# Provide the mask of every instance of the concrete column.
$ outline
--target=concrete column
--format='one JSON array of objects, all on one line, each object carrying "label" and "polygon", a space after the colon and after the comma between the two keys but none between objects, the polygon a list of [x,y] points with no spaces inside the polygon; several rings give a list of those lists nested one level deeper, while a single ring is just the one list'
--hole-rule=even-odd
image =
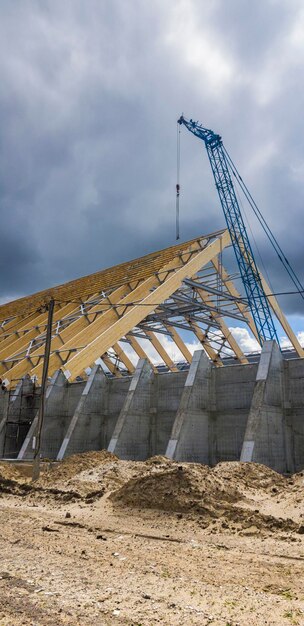
[{"label": "concrete column", "polygon": [[211,371],[211,363],[203,350],[194,352],[189,372],[187,377],[180,404],[175,420],[166,452],[166,455],[170,458],[183,461],[189,461],[209,464],[209,438],[208,434],[209,424],[209,394]]},{"label": "concrete column", "polygon": [[293,427],[293,414],[291,402],[291,394],[289,372],[289,361],[283,361],[283,406],[284,412],[285,434],[286,463],[286,471],[292,474],[296,472],[297,470],[295,455],[295,433]]},{"label": "concrete column", "polygon": [[[49,409],[51,404],[55,402],[58,407],[58,414],[60,414],[60,408],[64,401],[64,389],[66,385],[66,379],[61,370],[57,370],[53,376],[48,386],[46,393],[44,426],[42,434],[42,439],[44,438],[45,430],[55,426],[55,424],[50,424],[48,418]],[[35,435],[37,429],[38,419],[38,411],[37,413],[21,448],[17,458],[20,460],[33,457],[33,438]]]},{"label": "concrete column", "polygon": [[102,424],[104,417],[104,413],[103,409],[105,402],[105,396],[108,391],[107,379],[102,369],[99,365],[95,365],[92,370],[81,396],[73,416],[69,424],[59,451],[57,456],[57,460],[61,460],[67,455],[90,450],[97,450],[106,446],[109,442],[105,445],[102,437],[103,431]]},{"label": "concrete column", "polygon": [[278,346],[275,341],[266,341],[263,346],[260,358],[253,395],[244,438],[240,460],[244,462],[255,462],[264,464],[279,472],[283,472],[287,470],[286,457],[285,434],[283,403],[283,359]]},{"label": "concrete column", "polygon": [[149,444],[151,436],[151,423],[150,406],[151,384],[154,376],[152,368],[147,360],[140,359],[133,376],[130,385],[124,404],[117,421],[110,443],[107,450],[114,453],[123,459],[140,460],[145,460],[149,455]]},{"label": "concrete column", "polygon": [[4,448],[5,432],[5,428],[9,411],[9,393],[7,392],[1,392],[1,408],[0,433],[0,459],[4,454]]}]

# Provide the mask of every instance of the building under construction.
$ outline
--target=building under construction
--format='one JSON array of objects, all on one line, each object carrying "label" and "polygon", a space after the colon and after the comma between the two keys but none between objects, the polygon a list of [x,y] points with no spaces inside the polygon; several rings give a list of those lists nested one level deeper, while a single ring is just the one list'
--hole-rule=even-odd
[{"label": "building under construction", "polygon": [[[41,453],[43,458],[59,460],[72,453],[106,448],[124,459],[141,460],[156,454],[165,454],[173,459],[211,464],[229,460],[253,461],[266,464],[280,472],[293,472],[304,468],[304,351],[261,273],[260,278],[269,308],[290,342],[291,349],[283,353],[274,340],[261,341],[250,307],[223,262],[223,252],[233,244],[229,230],[222,230],[145,256],[1,306],[0,311],[0,375],[3,384],[0,393],[0,455],[4,458],[32,459],[35,440],[48,316],[48,305],[53,299],[54,307]],[[262,347],[261,351],[249,356],[243,352],[231,330],[229,323],[246,328]]]}]

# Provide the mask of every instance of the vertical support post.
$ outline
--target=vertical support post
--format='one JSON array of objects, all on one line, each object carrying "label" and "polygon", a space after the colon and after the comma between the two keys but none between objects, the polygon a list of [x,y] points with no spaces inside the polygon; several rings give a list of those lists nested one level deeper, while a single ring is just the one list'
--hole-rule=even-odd
[{"label": "vertical support post", "polygon": [[46,387],[47,383],[48,370],[52,336],[52,326],[55,300],[53,298],[49,301],[48,308],[48,318],[46,335],[45,350],[44,356],[41,389],[40,405],[39,407],[37,429],[34,455],[33,468],[32,481],[38,480],[40,473],[40,457],[41,439],[41,435],[43,424],[45,404]]}]

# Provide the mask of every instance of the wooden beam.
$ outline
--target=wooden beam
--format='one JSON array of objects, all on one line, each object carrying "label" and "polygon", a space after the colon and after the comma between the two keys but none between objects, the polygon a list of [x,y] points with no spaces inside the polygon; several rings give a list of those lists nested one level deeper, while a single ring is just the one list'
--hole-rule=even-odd
[{"label": "wooden beam", "polygon": [[[59,334],[52,338],[52,352],[49,363],[49,371],[51,376],[61,366],[63,354],[59,355],[54,350],[66,350],[66,356],[70,349],[74,349],[77,347],[77,338],[81,333],[81,329],[86,329],[90,324],[89,318],[93,315],[95,316],[97,311],[100,311],[100,302],[88,311],[88,316],[82,316],[73,322]],[[37,376],[41,376],[42,370],[42,363],[40,365],[41,347],[29,354],[29,357],[24,359],[9,370],[6,374],[7,381],[20,378],[29,372],[33,375]],[[120,300],[122,294],[128,293],[131,289],[127,284],[115,290],[111,295],[111,301],[105,305],[105,313],[100,314],[100,318],[108,312],[113,303]],[[85,345],[85,343],[79,343],[78,345]],[[68,337],[70,340],[65,342]],[[116,317],[114,312],[115,320]]]},{"label": "wooden beam", "polygon": [[207,337],[206,338],[207,333],[202,330],[196,322],[192,321],[188,321],[189,326],[199,340],[202,346],[207,354],[215,365],[219,367],[223,366],[223,363],[219,355],[209,343]]},{"label": "wooden beam", "polygon": [[146,335],[150,341],[154,348],[160,356],[163,361],[171,371],[175,371],[173,372],[179,371],[178,369],[170,357],[162,344],[157,337],[155,333],[151,331],[145,330]]},{"label": "wooden beam", "polygon": [[[210,310],[209,313],[213,320],[214,319],[219,326],[225,338],[231,349],[239,361],[244,364],[248,363],[248,360],[239,346],[237,342],[233,336],[230,330],[221,316],[214,311]],[[207,305],[214,306],[214,304],[208,293],[204,291],[203,287],[201,288],[195,288],[200,297],[202,301],[206,303]]]},{"label": "wooden beam", "polygon": [[[1,349],[1,344],[0,347],[0,362],[1,362],[5,359],[12,357],[28,347],[31,341],[38,338],[42,333],[42,327],[44,327],[47,320],[47,316],[43,315],[38,317],[43,319],[38,326],[36,321],[35,326],[27,332],[14,341],[11,342],[5,349]],[[68,304],[63,307],[59,309],[54,313],[53,320],[55,322],[57,322],[72,312],[77,310],[75,308],[75,304]],[[0,373],[6,370],[1,363],[0,364]]]},{"label": "wooden beam", "polygon": [[130,344],[140,359],[141,358],[146,359],[150,364],[152,368],[155,373],[157,372],[157,369],[143,348],[134,336],[129,333],[126,335],[126,339],[130,342]]},{"label": "wooden beam", "polygon": [[125,366],[127,370],[131,373],[135,372],[135,367],[128,357],[125,353],[122,347],[117,342],[112,346],[115,351],[119,359]]},{"label": "wooden beam", "polygon": [[118,368],[112,362],[110,358],[107,354],[105,354],[101,357],[100,357],[110,372],[117,378],[121,378],[122,376],[122,374]]},{"label": "wooden beam", "polygon": [[[211,262],[217,271],[224,284],[227,290],[233,297],[238,298],[242,298],[235,286],[233,282],[230,278],[228,273],[222,265],[220,266],[217,258],[214,258]],[[239,310],[246,319],[249,327],[258,342],[259,342],[259,338],[250,310],[248,310],[248,306],[239,300],[236,300],[235,303]]]},{"label": "wooden beam", "polygon": [[[189,242],[179,243],[170,247],[118,265],[69,282],[2,305],[0,305],[0,322],[15,315],[23,315],[46,304],[52,298],[57,302],[68,302],[77,299],[86,299],[96,292],[101,293],[135,280],[144,280],[153,273],[157,272],[163,266],[178,255],[183,255],[185,250],[188,250],[192,243],[198,250],[202,239],[201,237]],[[216,237],[224,231],[218,231],[218,232],[207,235],[207,240]]]},{"label": "wooden beam", "polygon": [[2,323],[0,326],[1,331],[0,336],[0,345],[2,348],[2,342],[7,339],[6,335],[9,330],[9,335],[15,334],[16,337],[18,337],[18,333],[20,328],[29,323],[36,318],[39,313],[35,312],[30,315],[20,316],[14,318],[2,326]]},{"label": "wooden beam", "polygon": [[175,328],[174,327],[163,322],[163,324],[168,331],[170,333],[173,340],[177,347],[184,357],[188,363],[191,363],[192,359],[192,355],[179,334]]},{"label": "wooden beam", "polygon": [[272,290],[271,290],[261,272],[259,272],[260,274],[262,285],[265,293],[268,299],[270,305],[273,311],[285,332],[292,345],[297,353],[299,357],[304,358],[304,350],[300,344],[298,339],[292,329],[290,325],[280,307],[274,295],[270,295]]},{"label": "wooden beam", "polygon": [[[275,296],[271,295],[272,291],[260,270],[258,269],[261,280],[262,285],[264,292],[273,311],[278,320],[299,357],[304,358],[304,351],[290,325],[281,309]],[[248,264],[252,261],[247,251],[247,259],[244,251],[242,251],[243,256]]]}]

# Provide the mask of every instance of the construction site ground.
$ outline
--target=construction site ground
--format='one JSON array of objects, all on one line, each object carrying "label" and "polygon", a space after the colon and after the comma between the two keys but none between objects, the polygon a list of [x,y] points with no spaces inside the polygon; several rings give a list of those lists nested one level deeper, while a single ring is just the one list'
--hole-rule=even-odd
[{"label": "construction site ground", "polygon": [[121,461],[106,451],[78,454],[43,472],[38,482],[34,483],[12,464],[0,463],[0,518],[1,540],[0,591],[0,626],[120,626],[162,626],[206,625],[221,626],[304,625],[304,472],[286,478],[259,464],[222,463],[213,468],[197,464],[175,463],[163,457],[155,457],[145,462]]}]

